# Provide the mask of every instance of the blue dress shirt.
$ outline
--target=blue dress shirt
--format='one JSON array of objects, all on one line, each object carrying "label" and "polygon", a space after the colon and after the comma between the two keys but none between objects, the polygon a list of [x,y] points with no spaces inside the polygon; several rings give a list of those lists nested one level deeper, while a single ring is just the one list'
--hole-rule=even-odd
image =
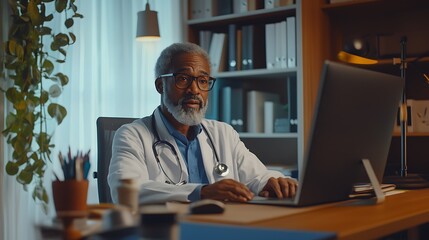
[{"label": "blue dress shirt", "polygon": [[171,135],[175,138],[176,143],[182,156],[186,163],[189,176],[188,183],[200,183],[201,185],[196,188],[187,198],[191,201],[200,200],[200,192],[203,185],[209,183],[205,170],[203,161],[199,142],[196,136],[201,133],[202,129],[202,125],[190,126],[190,138],[188,141],[187,137],[175,129],[162,113],[161,115],[162,121]]}]

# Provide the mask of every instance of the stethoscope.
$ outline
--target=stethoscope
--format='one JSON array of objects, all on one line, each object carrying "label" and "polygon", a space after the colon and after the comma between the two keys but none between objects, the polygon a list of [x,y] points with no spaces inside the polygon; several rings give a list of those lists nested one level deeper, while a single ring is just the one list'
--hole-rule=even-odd
[{"label": "stethoscope", "polygon": [[[157,131],[156,126],[155,117],[153,113],[151,117],[152,124],[152,128],[154,132],[156,139],[152,146],[153,151],[158,165],[168,180],[164,182],[168,184],[173,184],[177,186],[183,185],[187,183],[187,181],[183,179],[183,168],[180,162],[178,154],[176,150],[173,145],[169,141],[161,140]],[[180,178],[178,182],[173,181],[168,175],[163,168],[158,153],[157,146],[164,144],[171,150],[175,157],[180,169]],[[205,126],[202,123],[201,125],[211,144],[215,155],[216,161],[217,162],[214,168],[214,172],[218,175],[222,177],[228,175],[229,169],[227,165],[219,161],[219,157],[215,148],[214,143],[209,133]]]}]

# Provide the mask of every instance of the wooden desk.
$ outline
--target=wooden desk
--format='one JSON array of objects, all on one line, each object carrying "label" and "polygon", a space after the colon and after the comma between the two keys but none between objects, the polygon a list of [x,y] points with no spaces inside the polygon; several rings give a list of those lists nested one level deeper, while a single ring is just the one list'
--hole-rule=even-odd
[{"label": "wooden desk", "polygon": [[271,206],[247,204],[227,204],[227,208],[224,214],[220,215],[187,215],[188,204],[177,204],[174,206],[178,211],[180,221],[187,222],[200,222],[219,223],[233,225],[279,229],[333,232],[337,234],[338,239],[352,240],[355,239],[375,239],[390,235],[397,232],[414,228],[418,226],[429,222],[429,189],[422,190],[411,190],[403,193],[387,196],[385,202],[375,205],[360,205],[352,204],[353,201],[341,202],[303,208],[292,208],[277,206]]},{"label": "wooden desk", "polygon": [[[422,190],[414,190],[386,197],[385,202],[377,205],[353,205],[349,203],[340,203],[313,210],[281,217],[245,224],[247,226],[300,230],[336,232],[339,239],[374,239],[389,235],[400,231],[413,228],[425,223],[429,223],[429,188]],[[246,211],[251,211],[254,206],[245,204]],[[239,204],[240,208],[244,208],[242,204]]]}]

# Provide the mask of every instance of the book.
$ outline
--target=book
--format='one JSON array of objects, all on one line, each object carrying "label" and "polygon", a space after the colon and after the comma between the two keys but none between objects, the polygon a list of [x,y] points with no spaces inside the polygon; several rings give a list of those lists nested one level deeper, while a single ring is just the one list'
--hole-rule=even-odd
[{"label": "book", "polygon": [[237,70],[242,70],[242,36],[242,31],[241,29],[237,29],[236,34],[236,54]]},{"label": "book", "polygon": [[247,0],[233,0],[233,12],[236,13],[243,13],[248,11],[247,2]]},{"label": "book", "polygon": [[288,48],[287,38],[288,38],[287,26],[287,22],[285,21],[281,21],[283,22],[280,22],[280,45],[280,52],[281,50],[280,57],[280,67],[283,68],[287,68],[287,64]]},{"label": "book", "polygon": [[222,90],[221,94],[222,98],[221,104],[222,108],[221,112],[221,116],[220,120],[231,125],[231,100],[232,88],[229,86],[225,86],[227,87],[223,87]]},{"label": "book", "polygon": [[[365,197],[370,197],[375,196],[375,194],[372,185],[369,183],[359,183],[361,184],[356,184],[354,185],[352,193],[348,196],[352,198]],[[392,191],[396,189],[396,185],[394,184],[380,184],[381,189],[383,193],[388,193],[386,192]]]},{"label": "book", "polygon": [[217,1],[213,0],[197,0],[203,2],[203,9],[202,18],[207,18],[212,17],[218,15],[218,11],[219,11],[217,3]]},{"label": "book", "polygon": [[230,14],[234,12],[233,5],[233,0],[212,0],[215,1],[217,4],[217,11],[218,9],[217,15],[223,15]]},{"label": "book", "polygon": [[267,101],[271,101],[276,103],[280,102],[280,96],[275,93],[265,92],[254,90],[250,90],[252,91],[247,92],[247,132],[254,133],[260,133],[264,132],[264,103]]},{"label": "book", "polygon": [[262,9],[264,4],[264,0],[247,0],[247,8],[248,6],[247,10],[249,11],[253,11],[258,9]]},{"label": "book", "polygon": [[297,79],[294,77],[289,77],[287,80],[287,98],[288,112],[287,116],[288,116],[290,122],[289,126],[290,132],[297,132],[298,126],[298,121],[297,116],[298,118],[297,101]]},{"label": "book", "polygon": [[217,120],[219,119],[219,95],[220,89],[219,84],[215,84],[212,89],[213,90],[209,91],[208,101],[208,105],[207,110],[204,118]]},{"label": "book", "polygon": [[245,128],[244,111],[244,90],[241,88],[227,86],[222,88],[222,108],[221,121],[229,124],[238,132],[243,132]]},{"label": "book", "polygon": [[228,25],[228,71],[234,71],[238,70],[237,65],[237,25],[235,24],[232,24]]},{"label": "book", "polygon": [[213,72],[221,72],[225,70],[226,60],[226,44],[227,38],[225,33],[213,33],[212,39],[211,41],[209,53],[211,68]]},{"label": "book", "polygon": [[[280,68],[285,67],[285,64],[282,64],[284,59],[286,58],[286,32],[285,28],[286,26],[286,22],[284,21],[280,21],[282,22],[278,22],[274,23],[275,27],[275,31],[274,29],[275,35],[275,68]],[[282,30],[284,29],[285,31]]]},{"label": "book", "polygon": [[199,31],[199,44],[208,54],[210,50],[210,45],[212,36],[212,32],[208,30],[203,30]]},{"label": "book", "polygon": [[266,55],[266,67],[267,69],[271,69],[275,68],[276,58],[276,40],[275,23],[265,24],[266,31],[265,29]]},{"label": "book", "polygon": [[269,101],[265,101],[264,104],[264,132],[267,133],[272,133],[287,132],[289,131],[288,124],[283,121],[288,121],[287,117],[287,113],[284,109],[283,105],[278,102]]},{"label": "book", "polygon": [[257,24],[253,25],[247,25],[247,35],[245,38],[243,35],[243,39],[246,39],[247,49],[246,55],[247,59],[247,69],[255,69],[266,68],[266,59],[265,48],[260,46],[265,46],[265,24]]},{"label": "book", "polygon": [[286,41],[287,51],[286,49],[287,55],[287,67],[290,68],[296,67],[296,58],[297,54],[296,49],[296,23],[295,18],[296,17],[292,16],[291,17],[287,17],[286,22]]},{"label": "book", "polygon": [[264,133],[273,133],[274,129],[274,102],[270,101],[265,101],[264,104]]},{"label": "book", "polygon": [[245,121],[246,123],[244,116],[245,112],[244,111],[245,107],[244,100],[245,90],[242,88],[232,88],[231,93],[231,126],[238,132],[244,132],[245,130]]},{"label": "book", "polygon": [[295,3],[294,0],[265,0],[264,3],[264,7],[265,9],[269,9],[278,7],[282,6],[291,5]]},{"label": "book", "polygon": [[250,69],[248,63],[248,46],[249,30],[249,26],[247,25],[243,26],[242,26],[241,49],[242,49],[241,54],[241,61],[242,59],[241,69],[244,70]]}]

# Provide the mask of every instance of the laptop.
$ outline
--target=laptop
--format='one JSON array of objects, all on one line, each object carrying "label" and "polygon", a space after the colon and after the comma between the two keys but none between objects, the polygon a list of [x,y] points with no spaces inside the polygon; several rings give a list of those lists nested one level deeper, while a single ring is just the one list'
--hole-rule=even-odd
[{"label": "laptop", "polygon": [[383,176],[395,121],[405,81],[400,77],[350,66],[334,62],[325,61],[322,72],[317,101],[315,106],[311,130],[306,147],[303,164],[299,176],[299,185],[296,196],[290,199],[280,199],[256,197],[249,202],[255,204],[263,204],[297,206],[305,206],[347,200],[355,183],[364,181],[369,182],[367,174],[363,165],[362,159],[368,159],[377,180],[381,183]]}]

